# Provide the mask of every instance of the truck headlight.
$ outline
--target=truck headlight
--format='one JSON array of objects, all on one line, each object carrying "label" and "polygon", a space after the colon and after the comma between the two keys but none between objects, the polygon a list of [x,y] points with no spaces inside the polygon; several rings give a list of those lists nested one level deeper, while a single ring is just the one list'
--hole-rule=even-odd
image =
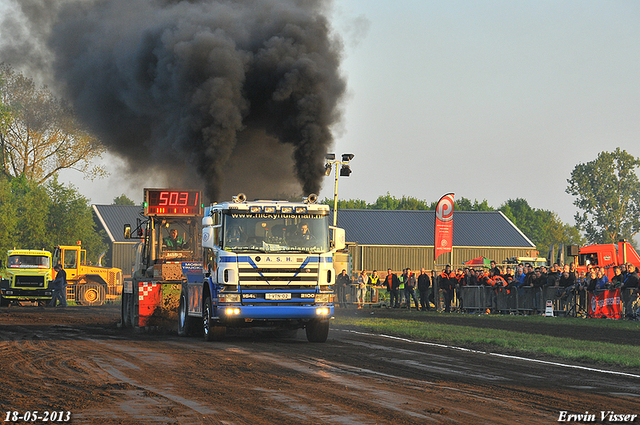
[{"label": "truck headlight", "polygon": [[240,294],[221,294],[220,297],[220,302],[235,303],[239,303],[240,301]]},{"label": "truck headlight", "polygon": [[330,303],[332,300],[332,294],[316,294],[315,299],[316,303]]},{"label": "truck headlight", "polygon": [[327,307],[320,307],[316,309],[316,314],[320,316],[325,316],[329,314],[330,313],[330,309]]}]

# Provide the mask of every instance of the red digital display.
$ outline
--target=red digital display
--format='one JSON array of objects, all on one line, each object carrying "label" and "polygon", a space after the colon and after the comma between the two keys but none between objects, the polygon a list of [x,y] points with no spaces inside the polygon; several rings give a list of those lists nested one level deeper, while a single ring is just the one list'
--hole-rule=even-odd
[{"label": "red digital display", "polygon": [[201,197],[199,191],[179,190],[167,190],[145,189],[145,215],[150,216],[200,216],[203,214]]}]

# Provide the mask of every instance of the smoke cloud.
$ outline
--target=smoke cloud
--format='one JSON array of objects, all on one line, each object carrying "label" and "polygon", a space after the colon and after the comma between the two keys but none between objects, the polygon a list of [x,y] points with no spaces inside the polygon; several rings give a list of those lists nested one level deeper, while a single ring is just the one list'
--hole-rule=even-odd
[{"label": "smoke cloud", "polygon": [[[2,60],[37,66],[40,71],[50,66],[49,83],[73,103],[82,120],[100,137],[109,149],[127,160],[133,173],[146,176],[152,173],[163,173],[172,184],[203,187],[211,201],[230,196],[243,183],[255,192],[245,191],[249,197],[269,196],[297,189],[306,194],[319,191],[323,174],[324,156],[332,142],[331,126],[340,120],[340,103],[345,92],[345,82],[340,73],[341,43],[332,33],[326,17],[326,1],[314,0],[179,1],[77,0],[50,3],[30,0],[16,3],[19,14],[12,14],[3,23],[4,28],[27,28],[28,36],[6,43],[2,50]],[[2,31],[6,41],[11,37]]]}]

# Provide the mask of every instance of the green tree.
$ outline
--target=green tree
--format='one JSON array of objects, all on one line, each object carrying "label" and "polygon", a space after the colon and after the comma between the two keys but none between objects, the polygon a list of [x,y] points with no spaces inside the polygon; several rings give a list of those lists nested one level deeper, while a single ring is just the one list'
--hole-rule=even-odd
[{"label": "green tree", "polygon": [[129,198],[124,194],[122,194],[119,196],[114,198],[113,201],[112,205],[119,205],[134,206],[136,205],[134,201]]},{"label": "green tree", "polygon": [[7,250],[12,249],[16,234],[17,216],[17,212],[16,205],[11,187],[11,183],[7,177],[0,175],[0,259],[2,259]]},{"label": "green tree", "polygon": [[533,209],[524,198],[507,201],[498,209],[508,218],[536,245],[536,249],[545,256],[551,246],[567,245],[571,244],[576,245],[582,245],[584,240],[579,231],[575,226],[571,226],[564,223],[555,212],[541,209]]},{"label": "green tree", "polygon": [[102,232],[97,232],[88,200],[80,194],[75,187],[60,184],[55,177],[45,185],[39,185],[23,176],[19,178],[11,178],[0,176],[0,254],[2,258],[8,249],[41,249],[52,250],[55,245],[75,245],[77,241],[81,240],[89,259],[95,262],[101,252],[106,249]]},{"label": "green tree", "polygon": [[47,218],[51,205],[49,197],[46,191],[43,187],[23,177],[11,179],[11,184],[13,196],[13,200],[16,210],[16,225],[14,233],[13,244],[16,248],[23,249],[51,249],[52,241],[50,237],[50,231]]},{"label": "green tree", "polygon": [[96,158],[100,158],[105,149],[103,145],[79,124],[73,111],[67,103],[55,98],[47,88],[38,88],[33,80],[14,71],[10,66],[3,64],[0,68],[0,145],[3,163],[2,172],[13,177],[23,176],[38,183],[42,183],[53,177],[61,169],[75,169],[90,178],[100,177],[106,174],[104,167],[92,165],[91,161]]},{"label": "green tree", "polygon": [[66,186],[58,182],[55,177],[46,184],[46,191],[51,203],[48,215],[50,246],[61,245],[75,245],[79,240],[83,248],[87,250],[87,256],[89,260],[95,263],[101,253],[106,250],[107,246],[104,242],[104,232],[97,230],[90,205],[88,199],[80,194],[73,185]]},{"label": "green tree", "polygon": [[618,147],[614,152],[601,152],[595,160],[590,162],[577,164],[571,174],[566,192],[576,197],[573,203],[580,211],[574,216],[579,229],[584,231],[589,243],[613,243],[621,239],[632,241],[634,236],[640,231],[640,183],[636,170],[640,165],[640,160]]}]

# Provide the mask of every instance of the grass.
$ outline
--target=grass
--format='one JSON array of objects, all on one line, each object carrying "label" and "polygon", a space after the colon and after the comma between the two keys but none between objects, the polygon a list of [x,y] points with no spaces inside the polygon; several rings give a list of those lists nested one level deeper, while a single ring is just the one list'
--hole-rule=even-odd
[{"label": "grass", "polygon": [[[446,324],[428,323],[410,320],[381,318],[357,318],[337,317],[334,323],[339,326],[355,326],[376,333],[384,333],[419,340],[458,345],[475,348],[479,346],[486,350],[523,354],[530,353],[546,354],[568,359],[616,365],[640,370],[640,346],[580,340],[566,337],[558,337],[513,331]],[[586,324],[584,320],[563,318],[563,325],[575,326],[604,327],[614,326],[627,329],[640,329],[640,324],[636,322],[609,321],[592,319]],[[507,320],[516,322],[520,320],[551,320],[543,317],[491,316],[491,320]],[[479,316],[470,320],[483,320],[483,316]]]}]

